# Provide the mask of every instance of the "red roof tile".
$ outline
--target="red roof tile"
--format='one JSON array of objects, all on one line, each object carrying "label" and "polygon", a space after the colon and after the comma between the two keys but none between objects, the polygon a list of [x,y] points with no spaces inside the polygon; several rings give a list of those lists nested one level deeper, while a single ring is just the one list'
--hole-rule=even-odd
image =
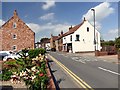
[{"label": "red roof tile", "polygon": [[77,25],[72,28],[67,32],[62,35],[65,36],[66,36],[71,34],[75,32],[84,22],[84,20],[82,23]]},{"label": "red roof tile", "polygon": [[57,40],[58,36],[53,36],[52,35],[53,41]]}]

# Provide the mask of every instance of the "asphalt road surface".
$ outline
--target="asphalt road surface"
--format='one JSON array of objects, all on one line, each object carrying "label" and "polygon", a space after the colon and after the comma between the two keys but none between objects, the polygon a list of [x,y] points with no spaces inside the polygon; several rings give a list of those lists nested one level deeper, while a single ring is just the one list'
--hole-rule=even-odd
[{"label": "asphalt road surface", "polygon": [[110,63],[105,60],[98,59],[93,57],[83,56],[77,56],[74,54],[69,54],[68,52],[68,54],[56,52],[50,52],[48,53],[52,56],[67,67],[70,70],[79,77],[83,80],[89,85],[93,88],[113,88],[110,90],[119,90],[114,88],[118,88],[118,78],[120,75],[120,73],[118,71],[118,65],[113,63]]}]

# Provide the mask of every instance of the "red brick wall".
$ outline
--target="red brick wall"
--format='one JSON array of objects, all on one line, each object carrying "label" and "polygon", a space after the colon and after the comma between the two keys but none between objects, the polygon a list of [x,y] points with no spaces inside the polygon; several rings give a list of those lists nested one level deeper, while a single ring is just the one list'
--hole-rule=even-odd
[{"label": "red brick wall", "polygon": [[[17,15],[14,15],[11,19],[6,22],[0,29],[0,34],[2,31],[2,38],[0,37],[1,40],[0,40],[2,43],[2,50],[12,50],[13,45],[16,45],[17,49],[16,47],[16,51],[26,48],[34,48],[35,37],[35,33],[20,19]],[[13,28],[13,23],[16,23],[16,28]],[[16,38],[18,39],[13,39],[13,35],[14,35],[18,36]]]}]

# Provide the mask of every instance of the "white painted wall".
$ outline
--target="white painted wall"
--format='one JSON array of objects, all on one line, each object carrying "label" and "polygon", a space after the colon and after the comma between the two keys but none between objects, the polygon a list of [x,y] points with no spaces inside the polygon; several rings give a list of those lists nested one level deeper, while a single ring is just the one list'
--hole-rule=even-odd
[{"label": "white painted wall", "polygon": [[[63,37],[63,44],[70,43],[72,43],[72,47],[73,53],[78,52],[95,51],[93,50],[95,50],[94,39],[94,27],[87,21],[85,21],[83,25],[76,31],[74,33],[67,36]],[[98,38],[96,38],[97,43],[96,46],[96,50],[100,50],[100,33],[96,30],[95,29],[96,34],[97,32]],[[81,41],[75,41],[76,39],[76,35],[80,35],[80,36],[79,40]],[[72,34],[72,41],[70,41],[70,37]],[[89,32],[87,32],[87,27],[89,27]]]},{"label": "white painted wall", "polygon": [[[72,41],[70,41],[70,37],[72,34],[69,35],[64,37],[63,38],[63,44],[70,43],[72,43]],[[73,40],[73,37],[72,38]]]},{"label": "white painted wall", "polygon": [[47,49],[50,49],[50,43],[46,43],[45,46]]},{"label": "white painted wall", "polygon": [[[73,53],[78,52],[93,51],[95,50],[94,42],[94,27],[87,21],[85,21],[83,25],[76,31],[73,33],[73,41],[72,45],[73,47],[72,46]],[[96,30],[95,32],[98,33],[98,50],[100,50],[100,33]],[[80,41],[75,41],[76,37],[76,33],[78,35],[80,35]],[[89,32],[87,32],[87,27],[89,27]]]}]

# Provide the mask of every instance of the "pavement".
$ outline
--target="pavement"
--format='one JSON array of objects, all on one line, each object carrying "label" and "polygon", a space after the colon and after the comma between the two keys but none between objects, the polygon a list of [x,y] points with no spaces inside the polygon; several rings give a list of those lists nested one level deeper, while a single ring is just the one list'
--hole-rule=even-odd
[{"label": "pavement", "polygon": [[77,88],[82,88],[67,74],[69,73],[67,73],[56,63],[52,60],[51,59],[48,55],[48,60],[50,61],[48,61],[53,75],[55,80],[54,80],[56,84],[56,87],[60,89],[71,88],[71,89],[74,88],[72,89]]},{"label": "pavement", "polygon": [[76,75],[83,80],[89,85],[93,88],[96,89],[96,88],[100,88],[100,90],[109,90],[111,87],[111,90],[118,90],[119,83],[118,82],[118,77],[120,74],[118,71],[118,64],[112,62],[116,60],[117,62],[117,59],[114,59],[114,57],[117,57],[115,56],[114,55],[112,60],[111,56],[109,59],[105,56],[103,57],[99,56],[101,57],[95,57],[93,54],[87,53],[87,55],[83,54],[77,54],[79,53],[75,54],[71,53],[55,52],[50,52],[49,54],[52,56],[65,66],[70,70]]}]

